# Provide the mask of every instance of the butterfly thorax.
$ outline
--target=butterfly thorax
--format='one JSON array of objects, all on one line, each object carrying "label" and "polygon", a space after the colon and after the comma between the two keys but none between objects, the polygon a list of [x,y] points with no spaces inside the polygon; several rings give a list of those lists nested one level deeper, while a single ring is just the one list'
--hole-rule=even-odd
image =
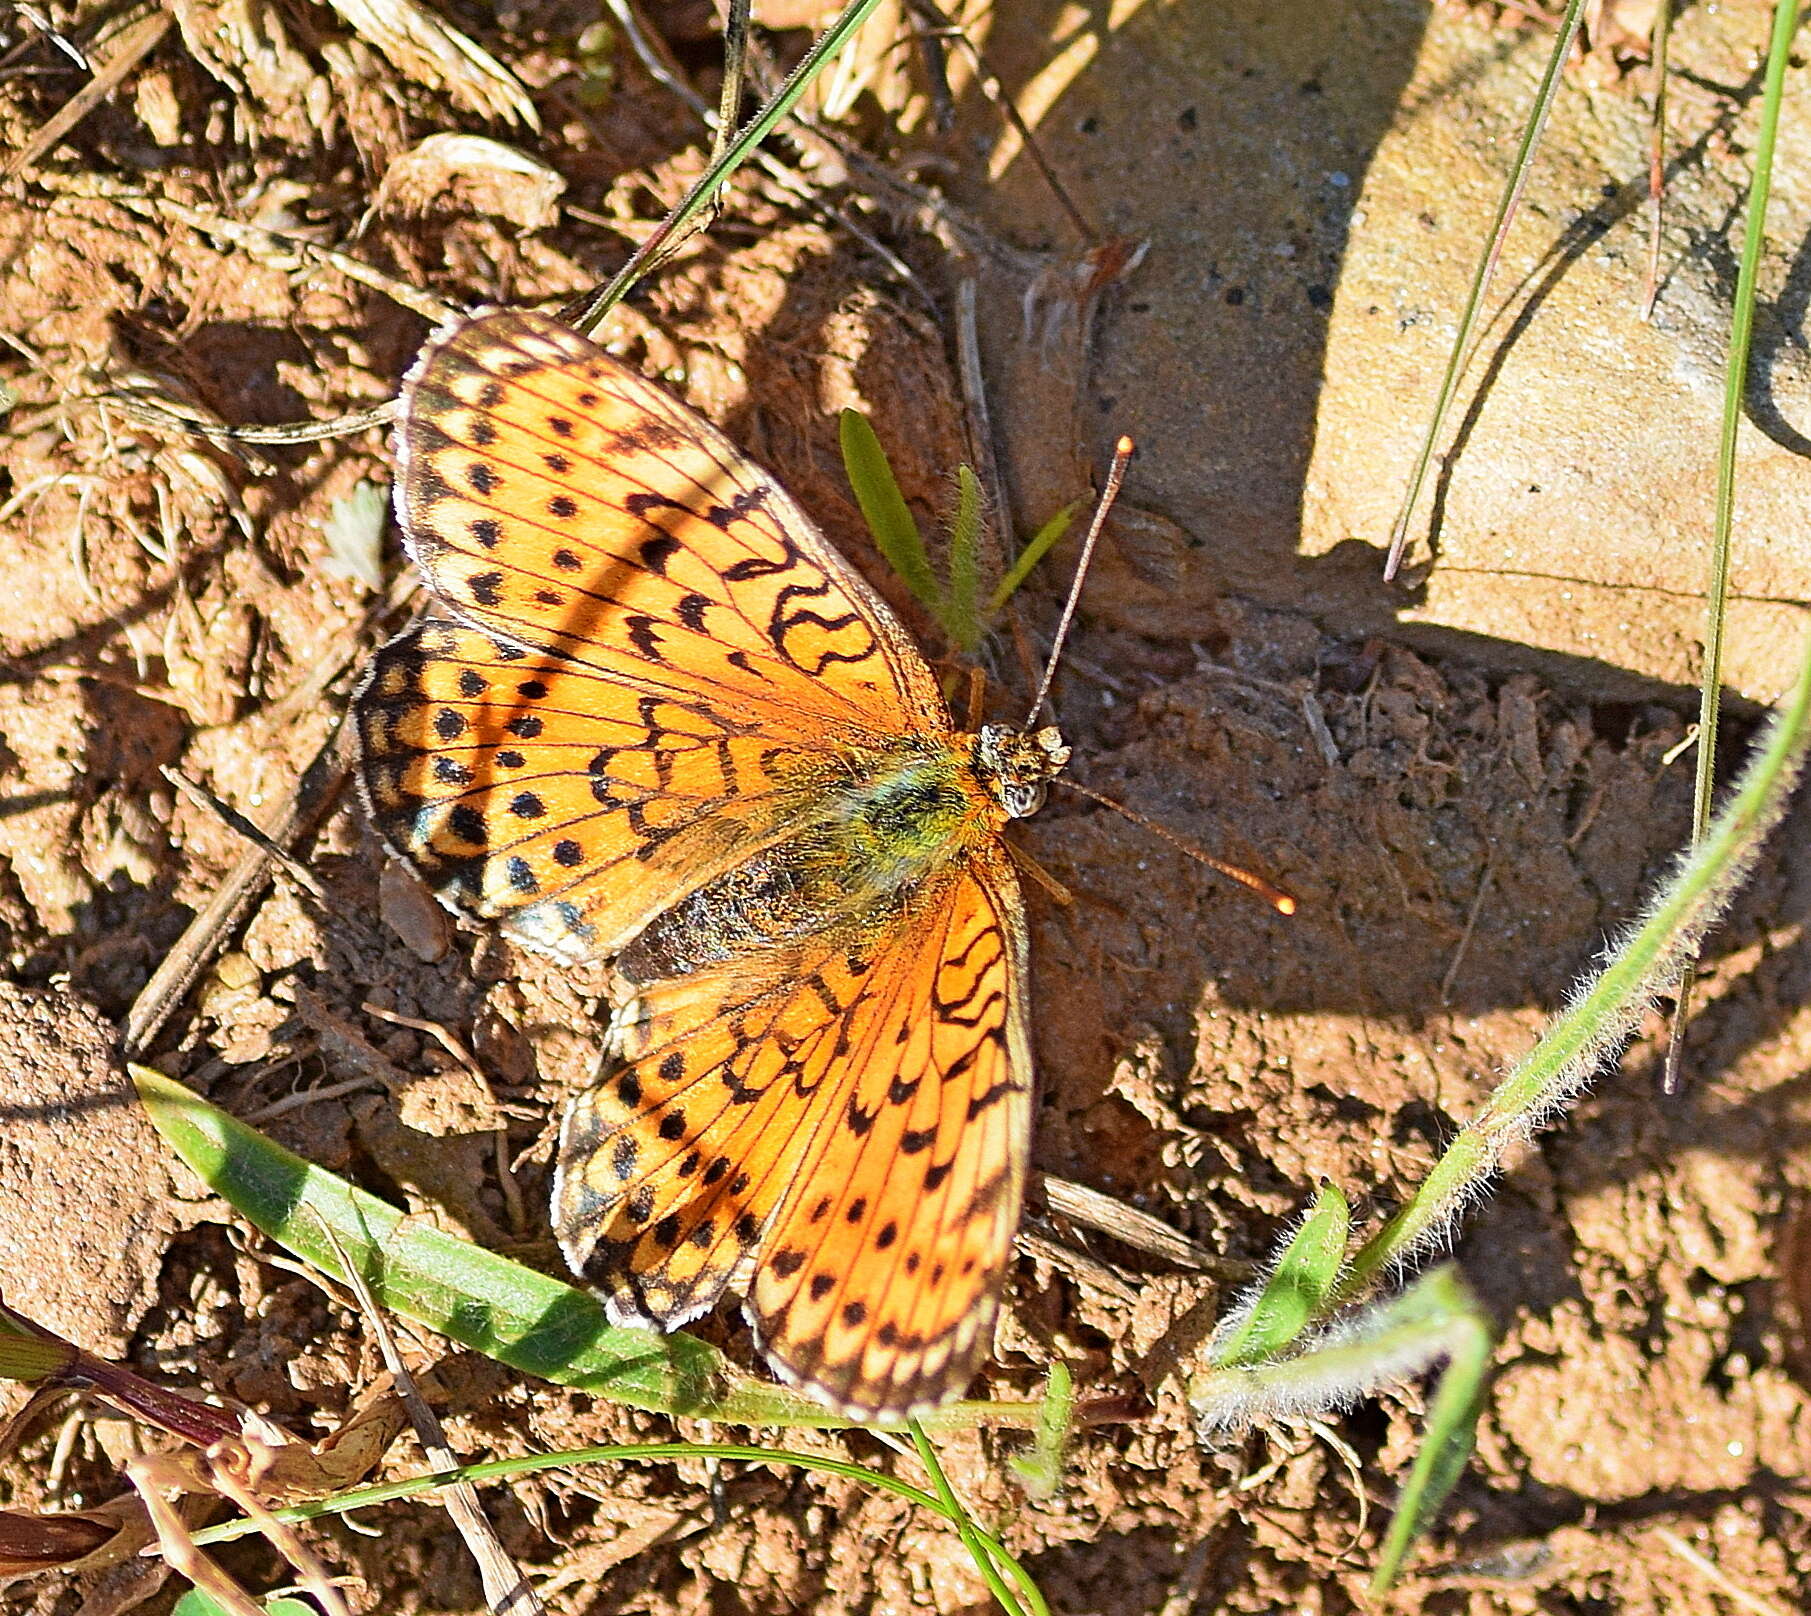
[{"label": "butterfly thorax", "polygon": [[974,735],[943,739],[916,738],[888,750],[846,756],[834,788],[816,781],[814,812],[788,836],[687,895],[649,925],[617,962],[619,970],[633,982],[666,979],[833,931],[846,932],[854,943],[866,932],[888,924],[934,877],[960,863],[965,846],[977,838],[995,836],[1004,820],[1032,814],[1042,802],[1047,782],[1067,761],[1068,751],[1054,727],[1030,733],[990,724]]}]

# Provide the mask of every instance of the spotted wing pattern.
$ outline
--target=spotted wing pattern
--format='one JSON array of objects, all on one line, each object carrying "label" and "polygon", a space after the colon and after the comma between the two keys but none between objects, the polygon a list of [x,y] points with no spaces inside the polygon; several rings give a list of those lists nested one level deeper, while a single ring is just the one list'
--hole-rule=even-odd
[{"label": "spotted wing pattern", "polygon": [[946,711],[929,669],[886,607],[786,494],[714,429],[604,351],[553,320],[525,312],[497,312],[469,321],[433,338],[403,391],[397,503],[409,550],[433,592],[459,616],[508,642],[561,656],[648,693],[711,703],[713,710],[777,738],[802,735],[820,743],[827,728],[887,734],[949,728]]},{"label": "spotted wing pattern", "polygon": [[710,1308],[729,1286],[744,1292],[762,1350],[778,1371],[855,1419],[898,1418],[933,1406],[964,1386],[985,1353],[1022,1202],[1032,1082],[1025,1018],[1026,946],[1017,882],[996,839],[979,843],[877,928],[833,935],[785,954],[640,986],[618,1019],[619,1065],[571,1106],[563,1131],[553,1219],[573,1266],[602,1288],[616,1321],[674,1327]]},{"label": "spotted wing pattern", "polygon": [[835,769],[899,734],[948,735],[951,725],[931,673],[889,611],[787,496],[712,428],[585,339],[543,316],[511,311],[483,316],[436,335],[403,390],[397,508],[408,548],[434,593],[471,628],[429,622],[381,650],[355,701],[366,801],[379,828],[445,899],[574,961],[613,954],[653,914],[777,837]]},{"label": "spotted wing pattern", "polygon": [[442,897],[478,917],[500,920],[513,937],[576,962],[613,955],[672,902],[778,838],[809,807],[841,764],[798,740],[776,740],[698,700],[650,694],[563,657],[537,656],[451,621],[428,621],[382,648],[355,704],[367,804],[380,830]]}]

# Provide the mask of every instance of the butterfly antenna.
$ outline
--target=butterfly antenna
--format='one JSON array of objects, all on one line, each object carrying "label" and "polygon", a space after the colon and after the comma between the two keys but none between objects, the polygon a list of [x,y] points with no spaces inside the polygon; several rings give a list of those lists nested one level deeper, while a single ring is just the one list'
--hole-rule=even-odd
[{"label": "butterfly antenna", "polygon": [[1209,854],[1147,816],[1106,795],[1059,774],[1052,782],[1112,810],[1145,829],[1192,859],[1239,883],[1261,896],[1283,915],[1294,914],[1298,905],[1293,897],[1261,876]]},{"label": "butterfly antenna", "polygon": [[1064,645],[1078,607],[1080,592],[1106,519],[1119,492],[1134,446],[1130,437],[1122,436],[1117,441],[1112,462],[1085,539],[1043,676],[1023,726],[1027,731],[1036,723],[1050,690]]}]

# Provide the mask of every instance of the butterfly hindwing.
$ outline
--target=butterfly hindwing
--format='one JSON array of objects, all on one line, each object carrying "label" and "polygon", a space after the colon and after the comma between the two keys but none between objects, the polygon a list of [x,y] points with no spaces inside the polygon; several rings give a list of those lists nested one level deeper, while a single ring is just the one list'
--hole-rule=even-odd
[{"label": "butterfly hindwing", "polygon": [[786,1378],[809,1387],[851,1417],[898,1419],[959,1391],[985,1353],[1022,1201],[1032,1087],[1024,1008],[1026,951],[1016,880],[992,843],[980,843],[879,927],[836,932],[789,956],[639,985],[620,1023],[620,1065],[571,1107],[562,1137],[554,1222],[573,1264],[604,1289],[617,1320],[673,1327],[711,1306],[729,1285],[744,1291],[763,1352]]}]

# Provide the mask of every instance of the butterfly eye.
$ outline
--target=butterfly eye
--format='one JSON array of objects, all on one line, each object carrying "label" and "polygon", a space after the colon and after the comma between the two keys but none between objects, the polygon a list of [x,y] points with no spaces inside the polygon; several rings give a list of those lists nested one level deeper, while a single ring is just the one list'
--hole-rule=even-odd
[{"label": "butterfly eye", "polygon": [[1002,806],[1009,817],[1016,818],[1030,817],[1038,812],[1046,801],[1047,787],[1043,781],[1034,783],[1012,782],[1005,784],[1001,797]]}]

